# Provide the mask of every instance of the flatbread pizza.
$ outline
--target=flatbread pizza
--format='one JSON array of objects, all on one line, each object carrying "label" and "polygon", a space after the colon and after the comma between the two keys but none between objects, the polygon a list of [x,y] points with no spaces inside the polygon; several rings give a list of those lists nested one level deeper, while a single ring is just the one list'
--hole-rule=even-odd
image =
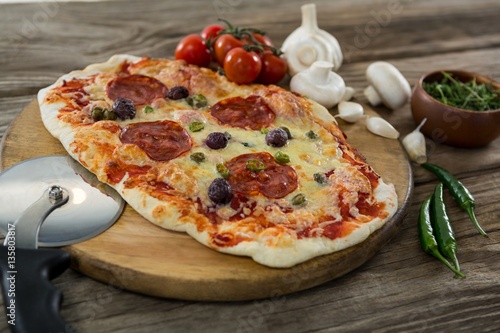
[{"label": "flatbread pizza", "polygon": [[186,64],[180,60],[141,58],[128,55],[117,55],[104,62],[64,75],[53,84],[39,92],[38,99],[43,122],[48,131],[59,140],[70,155],[104,182],[115,188],[132,208],[150,222],[169,230],[185,232],[201,243],[214,250],[230,254],[250,257],[260,264],[272,267],[289,267],[318,256],[333,253],[362,242],[391,218],[397,209],[397,196],[393,185],[384,183],[382,179],[356,150],[347,143],[345,136],[327,110],[315,102],[274,85],[237,85],[213,70]]}]

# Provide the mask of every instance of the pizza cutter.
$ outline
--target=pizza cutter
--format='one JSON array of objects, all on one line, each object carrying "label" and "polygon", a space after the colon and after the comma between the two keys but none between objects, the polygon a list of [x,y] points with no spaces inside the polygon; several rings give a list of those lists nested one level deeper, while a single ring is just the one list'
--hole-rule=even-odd
[{"label": "pizza cutter", "polygon": [[119,194],[110,187],[98,181],[96,177],[69,156],[58,156],[54,155],[26,160],[0,173],[0,231],[6,235],[4,246],[0,246],[0,274],[4,304],[8,322],[12,332],[74,332],[60,316],[59,311],[62,295],[49,281],[68,269],[70,262],[70,255],[63,250],[38,247],[60,247],[83,241],[98,235],[111,226],[120,216],[125,204]]}]

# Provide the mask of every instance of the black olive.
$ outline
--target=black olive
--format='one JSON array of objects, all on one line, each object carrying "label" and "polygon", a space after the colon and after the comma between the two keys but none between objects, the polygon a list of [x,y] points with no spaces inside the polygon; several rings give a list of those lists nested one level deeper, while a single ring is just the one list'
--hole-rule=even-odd
[{"label": "black olive", "polygon": [[136,113],[136,109],[133,101],[129,99],[125,98],[119,98],[117,99],[116,99],[112,107],[112,112],[113,110],[116,115],[116,116],[122,120],[128,119],[132,119],[135,117]]},{"label": "black olive", "polygon": [[271,130],[267,133],[265,138],[266,140],[267,145],[274,147],[282,147],[286,144],[288,139],[288,135],[286,131],[284,129],[280,128],[276,128]]},{"label": "black olive", "polygon": [[187,88],[183,86],[174,86],[167,92],[166,97],[173,100],[177,100],[185,98],[189,96],[189,92]]},{"label": "black olive", "polygon": [[229,183],[223,178],[216,178],[210,185],[208,189],[208,196],[210,200],[216,204],[226,204],[232,201],[233,195],[231,187]]},{"label": "black olive", "polygon": [[228,139],[226,135],[224,133],[220,132],[213,132],[208,135],[205,141],[206,144],[209,148],[214,149],[221,149],[226,147],[228,143]]}]

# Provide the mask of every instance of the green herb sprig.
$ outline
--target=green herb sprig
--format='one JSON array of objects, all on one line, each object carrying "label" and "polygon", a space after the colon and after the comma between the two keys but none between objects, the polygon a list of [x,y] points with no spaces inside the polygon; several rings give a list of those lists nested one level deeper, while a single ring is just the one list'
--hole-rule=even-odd
[{"label": "green herb sprig", "polygon": [[462,82],[455,77],[450,73],[446,72],[442,72],[443,78],[441,81],[427,82],[423,81],[422,86],[427,93],[439,101],[450,106],[475,111],[483,111],[500,109],[500,91],[494,89],[491,83],[487,84],[479,83],[474,79],[467,82]]}]

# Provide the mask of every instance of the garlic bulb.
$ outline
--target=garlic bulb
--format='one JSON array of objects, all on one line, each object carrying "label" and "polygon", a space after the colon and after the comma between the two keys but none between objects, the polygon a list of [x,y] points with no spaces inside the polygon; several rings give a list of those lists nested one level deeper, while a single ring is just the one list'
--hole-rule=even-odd
[{"label": "garlic bulb", "polygon": [[338,103],[344,95],[345,91],[345,83],[341,76],[332,71],[333,64],[325,61],[317,61],[312,64],[311,67],[293,76],[290,82],[290,90],[298,93],[309,98],[322,105],[327,109],[332,107]]},{"label": "garlic bulb", "polygon": [[339,117],[345,121],[348,122],[352,123],[356,122],[362,118],[364,114],[364,110],[362,105],[358,103],[346,101],[341,101],[338,105],[338,113],[339,111],[338,117]]},{"label": "garlic bulb", "polygon": [[371,117],[367,119],[366,125],[369,131],[377,135],[384,137],[393,139],[397,139],[399,136],[399,132],[388,122],[382,118],[378,117]]},{"label": "garlic bulb", "polygon": [[408,134],[402,141],[402,143],[408,154],[411,160],[419,164],[425,163],[427,161],[426,152],[426,144],[424,135],[420,131],[421,127],[426,123],[427,118],[424,118],[415,130]]},{"label": "garlic bulb", "polygon": [[286,38],[281,48],[287,61],[289,69],[289,73],[292,77],[299,72],[308,68],[316,61],[327,61],[333,64],[333,70],[338,70],[342,64],[343,56],[337,39],[329,33],[319,28],[317,22],[316,9],[316,5],[312,3],[301,6],[302,20],[302,24]]}]

